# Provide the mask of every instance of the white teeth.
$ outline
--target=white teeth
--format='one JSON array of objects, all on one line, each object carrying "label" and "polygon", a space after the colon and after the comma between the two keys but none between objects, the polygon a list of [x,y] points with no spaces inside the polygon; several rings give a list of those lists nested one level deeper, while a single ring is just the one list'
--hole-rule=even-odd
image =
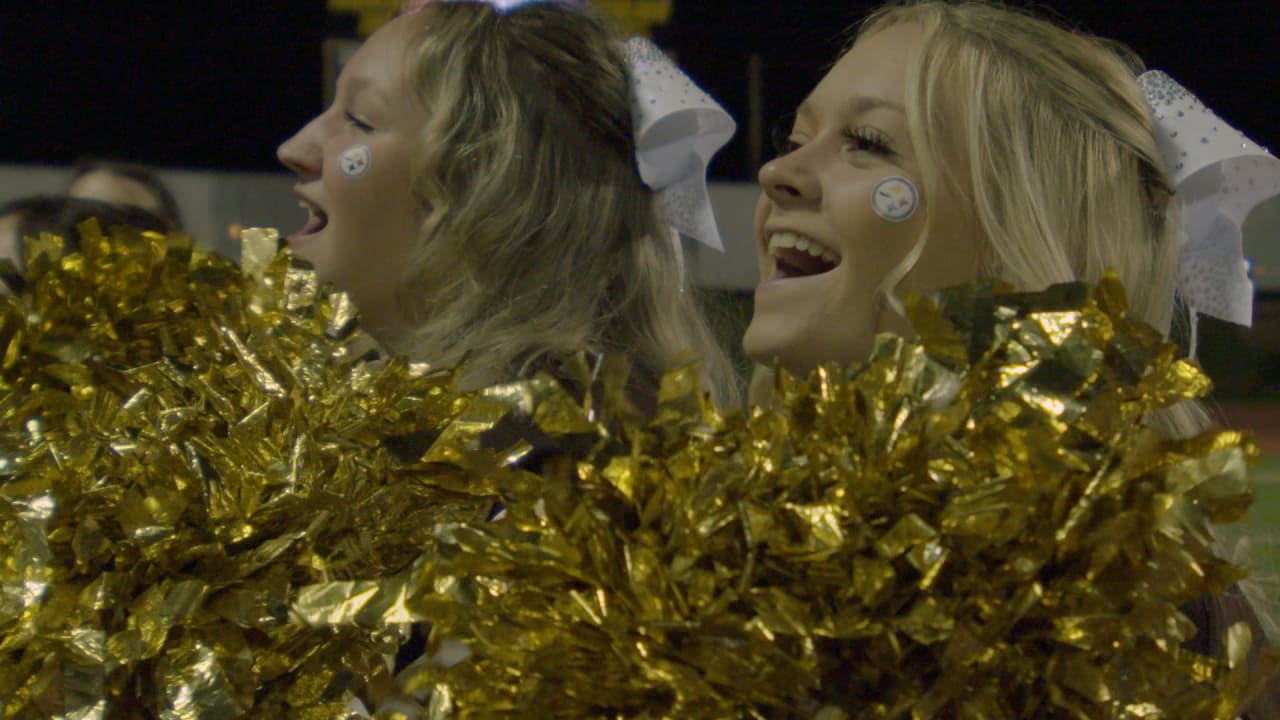
[{"label": "white teeth", "polygon": [[782,248],[793,249],[807,253],[814,257],[818,257],[829,263],[839,263],[839,256],[816,241],[790,232],[779,232],[770,236],[768,247],[771,251]]}]

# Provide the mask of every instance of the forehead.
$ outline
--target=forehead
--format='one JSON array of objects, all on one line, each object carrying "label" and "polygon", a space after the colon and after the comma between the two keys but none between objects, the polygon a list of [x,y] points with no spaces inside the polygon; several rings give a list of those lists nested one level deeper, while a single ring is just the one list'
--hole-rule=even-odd
[{"label": "forehead", "polygon": [[838,110],[846,106],[850,98],[874,98],[891,105],[903,106],[909,59],[921,40],[921,30],[915,24],[899,23],[876,31],[860,38],[836,63],[804,103],[816,110]]},{"label": "forehead", "polygon": [[418,44],[424,26],[419,15],[411,15],[396,19],[379,28],[360,48],[344,66],[340,75],[337,88],[338,95],[351,108],[364,113],[375,113],[377,122],[384,124],[402,121],[416,123],[421,120],[421,103],[417,93],[412,92],[414,59],[413,50]]},{"label": "forehead", "polygon": [[410,61],[409,49],[422,24],[419,17],[411,15],[394,19],[375,31],[351,58],[343,69],[343,75],[348,81],[392,83],[399,80],[405,73]]}]

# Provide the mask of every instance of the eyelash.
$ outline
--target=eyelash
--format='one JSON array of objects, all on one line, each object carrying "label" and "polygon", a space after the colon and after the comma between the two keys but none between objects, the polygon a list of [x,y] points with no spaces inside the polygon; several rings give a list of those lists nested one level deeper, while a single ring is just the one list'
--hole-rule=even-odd
[{"label": "eyelash", "polygon": [[842,131],[842,136],[845,142],[846,150],[866,152],[880,156],[889,156],[893,151],[880,132],[871,128],[860,128],[855,130],[846,129]]},{"label": "eyelash", "polygon": [[[855,152],[867,152],[878,156],[887,157],[893,154],[892,148],[881,132],[872,128],[865,127],[856,129],[842,129],[841,134],[846,149]],[[801,145],[790,138],[791,123],[794,119],[794,115],[790,114],[780,119],[773,129],[773,146],[780,157],[800,149]]]},{"label": "eyelash", "polygon": [[344,112],[344,117],[348,124],[360,131],[366,133],[371,132],[375,129],[371,125],[361,120],[349,112]]}]

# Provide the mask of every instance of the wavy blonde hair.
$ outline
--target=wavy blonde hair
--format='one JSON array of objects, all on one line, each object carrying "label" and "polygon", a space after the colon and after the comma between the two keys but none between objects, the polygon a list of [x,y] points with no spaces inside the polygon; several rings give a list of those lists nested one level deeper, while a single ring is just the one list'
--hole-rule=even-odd
[{"label": "wavy blonde hair", "polygon": [[[918,158],[925,197],[953,196],[980,238],[982,279],[1000,279],[1022,290],[1039,290],[1051,284],[1079,280],[1095,282],[1108,270],[1116,272],[1128,290],[1131,314],[1168,335],[1174,325],[1180,218],[1137,76],[1142,69],[1140,58],[1116,43],[1064,28],[1020,10],[995,3],[916,0],[883,6],[863,21],[858,38],[904,22],[919,26],[923,37],[909,63],[905,92],[909,133]],[[1152,417],[1152,422],[1174,437],[1192,434],[1207,426],[1207,416],[1197,404],[1188,403]],[[908,273],[929,239],[948,231],[927,220],[924,235],[882,288],[888,293]]]},{"label": "wavy blonde hair", "polygon": [[413,88],[428,117],[415,146],[413,189],[424,210],[424,222],[398,291],[411,330],[396,340],[394,349],[441,365],[466,367],[468,384],[492,383],[559,366],[580,352],[627,354],[648,380],[655,380],[678,353],[692,351],[700,355],[706,383],[721,404],[733,404],[737,393],[732,366],[697,309],[693,291],[686,287],[670,232],[657,215],[653,195],[637,174],[630,102],[630,80],[619,36],[603,18],[550,3],[536,3],[501,13],[484,3],[438,2],[426,4],[411,17],[422,26],[409,48]]}]

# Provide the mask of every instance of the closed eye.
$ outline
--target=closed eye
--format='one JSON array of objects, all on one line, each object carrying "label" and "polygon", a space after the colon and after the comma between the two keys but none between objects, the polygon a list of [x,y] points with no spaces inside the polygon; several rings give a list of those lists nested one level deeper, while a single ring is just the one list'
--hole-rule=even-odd
[{"label": "closed eye", "polygon": [[362,133],[371,133],[375,128],[349,112],[344,112],[344,117],[347,123]]}]

